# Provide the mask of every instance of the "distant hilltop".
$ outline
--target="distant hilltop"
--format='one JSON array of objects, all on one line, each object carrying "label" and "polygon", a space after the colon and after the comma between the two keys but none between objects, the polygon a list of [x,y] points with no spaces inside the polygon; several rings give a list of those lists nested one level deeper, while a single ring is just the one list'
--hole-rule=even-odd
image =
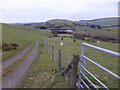
[{"label": "distant hilltop", "polygon": [[[90,20],[81,20],[83,21],[80,20],[81,23],[88,23],[95,24],[103,26],[111,26],[118,25],[118,21],[120,20],[120,18],[116,17],[112,17],[108,18],[102,18]],[[119,24],[120,24],[120,23],[119,23]]]},{"label": "distant hilltop", "polygon": [[109,17],[107,18],[102,18],[90,20],[85,20],[73,21],[65,19],[55,19],[49,20],[45,22],[41,22],[31,23],[24,23],[26,24],[22,23],[17,23],[15,24],[14,22],[14,25],[27,26],[35,28],[43,29],[54,28],[74,28],[76,26],[88,26],[98,28],[105,27],[103,28],[108,27],[116,27],[120,26],[120,23],[117,22],[120,20],[120,18],[116,17]]}]

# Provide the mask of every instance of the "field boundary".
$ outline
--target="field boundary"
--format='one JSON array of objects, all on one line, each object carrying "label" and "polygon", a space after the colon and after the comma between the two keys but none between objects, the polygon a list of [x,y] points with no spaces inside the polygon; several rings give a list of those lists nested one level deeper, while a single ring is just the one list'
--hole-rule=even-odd
[{"label": "field boundary", "polygon": [[[73,53],[73,58],[68,60],[70,60],[70,63],[64,68],[62,68],[61,61],[62,54],[65,57],[69,58],[69,57],[61,53],[63,52],[60,50],[59,49],[57,55],[58,69],[60,76],[66,76],[66,77],[68,81],[68,87],[72,88],[76,87],[81,88],[96,88],[96,89],[100,88],[104,88],[108,89],[108,87],[107,86],[103,84],[103,82],[98,79],[91,73],[85,68],[86,64],[86,60],[87,60],[94,64],[100,68],[107,72],[113,76],[118,79],[120,79],[120,76],[119,76],[116,74],[107,69],[99,64],[90,59],[84,55],[84,46],[85,46],[96,49],[97,50],[99,50],[106,53],[110,54],[114,56],[120,57],[120,53],[114,52],[113,51],[102,48],[95,46],[85,43],[82,43],[81,54],[82,55],[74,55]],[[55,59],[54,58],[54,47],[50,45],[44,40],[43,39],[44,44],[48,51],[48,54],[52,55],[51,56],[51,60],[53,63]],[[102,87],[100,87],[94,84],[93,83],[83,72],[83,70],[85,71],[99,83]],[[83,77],[91,84],[87,85],[87,84],[82,78]],[[80,63],[79,66],[80,70],[79,72],[79,76],[78,73],[78,63]]]},{"label": "field boundary", "polygon": [[[120,78],[120,76],[119,76],[116,74],[107,69],[99,64],[90,59],[84,55],[84,50],[85,46],[92,48],[96,50],[97,50],[110,54],[114,56],[120,57],[120,53],[114,52],[113,51],[102,48],[92,45],[86,43],[82,43],[81,53],[80,58],[80,70],[79,79],[77,85],[78,83],[78,88],[84,88],[85,87],[90,89],[89,85],[86,83],[85,82],[82,78],[83,76],[86,80],[87,78],[87,80],[93,87],[97,89],[98,87],[86,76],[83,72],[83,70],[86,72],[92,77],[104,88],[108,89],[108,88],[105,84],[104,85],[102,81],[101,81],[97,78],[96,78],[94,74],[93,74],[84,67],[88,65],[86,65],[86,60],[87,60],[95,65],[101,69],[105,71],[113,76],[119,80]],[[85,86],[82,85],[83,83],[84,85]]]}]

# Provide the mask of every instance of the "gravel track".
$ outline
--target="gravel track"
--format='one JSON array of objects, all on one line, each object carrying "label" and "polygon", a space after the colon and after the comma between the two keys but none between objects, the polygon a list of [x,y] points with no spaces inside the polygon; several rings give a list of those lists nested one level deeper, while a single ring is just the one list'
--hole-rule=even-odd
[{"label": "gravel track", "polygon": [[20,52],[9,59],[2,63],[2,69],[4,69],[8,67],[8,66],[12,64],[18,59],[21,57],[27,52],[31,49],[34,43],[31,44],[26,48]]},{"label": "gravel track", "polygon": [[14,69],[13,72],[10,73],[4,77],[3,78],[2,84],[2,88],[15,88],[21,80],[24,75],[26,72],[27,70],[28,72],[29,67],[32,63],[32,62],[34,59],[38,51],[38,42],[39,42],[38,40],[35,44],[35,45],[33,49],[26,57],[21,64]]}]

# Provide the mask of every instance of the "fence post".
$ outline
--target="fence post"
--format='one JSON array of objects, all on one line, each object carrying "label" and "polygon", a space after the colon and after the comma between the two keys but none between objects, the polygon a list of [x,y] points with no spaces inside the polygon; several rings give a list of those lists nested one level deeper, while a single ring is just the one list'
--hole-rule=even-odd
[{"label": "fence post", "polygon": [[62,70],[61,63],[61,50],[58,50],[58,70],[60,74],[62,74]]},{"label": "fence post", "polygon": [[54,62],[54,49],[52,45],[51,57],[52,62]]},{"label": "fence post", "polygon": [[50,55],[49,50],[49,44],[47,44],[48,55],[49,53]]},{"label": "fence post", "polygon": [[71,72],[70,76],[71,74],[70,79],[70,88],[75,88],[76,87],[77,79],[77,75],[78,65],[79,59],[79,55],[73,55],[73,61],[71,70],[69,71]]},{"label": "fence post", "polygon": [[[78,82],[82,82],[81,81],[82,74],[81,76],[82,71],[82,67],[81,66],[83,66],[84,62],[83,64],[83,59],[82,55],[84,55],[84,45],[82,43],[81,48],[81,52],[80,59],[80,72]],[[82,83],[78,83],[78,88],[80,88],[80,84]]]},{"label": "fence post", "polygon": [[45,40],[43,40],[44,44],[45,48],[46,47],[46,43]]},{"label": "fence post", "polygon": [[49,55],[48,47],[48,43],[46,42],[45,41],[46,45],[46,47]]}]

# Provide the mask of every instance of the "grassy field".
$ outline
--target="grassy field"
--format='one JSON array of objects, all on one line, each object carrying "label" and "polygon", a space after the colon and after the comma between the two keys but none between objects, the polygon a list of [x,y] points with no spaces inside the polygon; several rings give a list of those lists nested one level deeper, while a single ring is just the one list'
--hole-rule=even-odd
[{"label": "grassy field", "polygon": [[[51,55],[48,55],[47,49],[46,49],[44,45],[43,47],[43,42],[41,41],[40,40],[39,46],[39,50],[36,58],[29,69],[29,70],[25,75],[21,82],[17,87],[20,88],[67,88],[67,85],[64,78],[59,76],[57,69],[57,66],[56,63],[57,65],[56,61],[54,65],[51,61],[50,56]],[[54,77],[53,80],[50,78]]]},{"label": "grassy field", "polygon": [[118,23],[119,25],[118,20],[120,20],[118,17],[110,17],[106,18],[102,18],[90,20],[79,21],[82,23],[87,23],[99,25],[103,26],[107,26],[118,25]]},{"label": "grassy field", "polygon": [[42,38],[42,37],[47,36],[48,36],[48,33],[40,30],[39,28],[39,30],[37,29],[26,28],[24,27],[16,26],[4,24],[2,24],[2,36],[3,36],[2,38],[3,42],[8,43],[18,43],[19,46],[17,50],[3,51],[2,56],[3,61],[9,58],[17,53],[22,50],[34,41],[35,41]]},{"label": "grassy field", "polygon": [[[59,38],[47,38],[45,39],[50,45],[54,46],[55,50],[55,60],[57,60],[57,50],[60,49],[61,49],[63,54],[61,55],[63,56],[62,59],[62,66],[64,67],[69,63],[71,58],[72,58],[73,54],[78,54],[78,55],[80,54],[81,46],[82,42],[84,42],[86,41],[78,40],[75,42],[73,42],[73,39],[69,38],[64,38],[64,40],[60,40]],[[105,67],[115,73],[118,74],[118,58],[96,50],[86,47],[85,48],[85,55],[99,64]],[[113,77],[110,76],[112,75],[108,75],[108,74],[89,62],[87,62],[87,64],[86,68],[89,70],[102,81],[109,87],[112,88],[117,88],[118,86],[118,80]],[[101,40],[99,44],[95,43],[86,42],[103,48],[104,48],[118,52],[118,44],[107,42],[103,42]],[[62,46],[58,45],[62,42],[65,44]],[[70,58],[70,59],[65,58],[64,56],[66,56]],[[94,82],[96,83],[91,77],[90,77],[93,81]]]},{"label": "grassy field", "polygon": [[[65,25],[70,25],[71,26],[72,24],[72,27],[67,26],[67,27],[66,26],[61,28],[73,28],[74,28],[74,24],[73,23],[79,24],[83,24],[88,23],[97,25],[106,26],[118,25],[119,23],[118,22],[118,18],[120,20],[118,17],[110,17],[106,18],[100,18],[91,20],[87,20],[73,21],[65,19],[53,19],[46,21],[48,23],[56,25],[54,26]],[[39,27],[46,22],[37,22],[35,23],[26,23],[28,24],[24,26],[29,27],[33,27],[31,28]],[[14,25],[20,25],[20,26],[24,24],[21,23],[16,24]]]},{"label": "grassy field", "polygon": [[71,34],[58,34],[58,36],[62,37],[67,36],[74,36]]},{"label": "grassy field", "polygon": [[[65,67],[69,63],[73,56],[73,54],[77,54],[80,55],[81,47],[82,42],[85,42],[94,45],[111,50],[118,52],[118,45],[117,43],[103,42],[101,40],[99,44],[97,43],[88,42],[80,40],[76,40],[76,42],[73,42],[73,38],[64,38],[64,40],[60,40],[60,38],[48,38],[48,37],[50,34],[48,32],[40,30],[41,29],[34,29],[21,27],[4,24],[3,25],[3,33],[2,31],[3,37],[3,42],[10,43],[18,43],[19,45],[18,49],[16,50],[7,51],[3,52],[3,61],[8,58],[9,58],[22,50],[34,41],[39,40],[40,40],[39,46],[39,50],[36,58],[29,69],[29,70],[25,75],[21,82],[17,87],[20,88],[62,88],[66,88],[67,86],[66,81],[65,83],[65,78],[58,75],[57,66],[57,53],[58,49],[61,49],[62,51],[62,66]],[[91,59],[115,73],[118,74],[118,58],[115,57],[96,50],[86,47],[85,48],[85,55]],[[88,62],[85,63],[87,64],[86,68],[91,71],[91,72],[108,86],[108,87],[113,88],[117,88],[118,82],[118,80],[113,77],[112,77],[106,73],[105,73],[94,65]],[[54,50],[55,56],[55,60],[52,64],[50,59],[51,58],[49,54],[48,56],[47,50],[44,46],[42,40],[43,38],[48,43],[53,46],[55,51]],[[64,43],[63,46],[60,46],[61,41],[62,42]],[[93,78],[90,77],[91,80],[97,84],[93,79]],[[106,32],[100,32],[103,33],[103,34],[108,31],[104,31]],[[52,79],[51,81],[52,77],[54,77],[53,80]],[[89,31],[92,32],[92,31],[93,30]],[[116,31],[117,33],[117,28]]]},{"label": "grassy field", "polygon": [[72,25],[73,23],[74,22],[69,20],[63,19],[52,19],[54,20],[50,20],[46,22],[56,25],[61,25],[65,24]]},{"label": "grassy field", "polygon": [[[97,33],[104,35],[109,35],[118,36],[118,27],[104,28],[106,29],[102,28],[104,29],[95,29],[87,27],[79,26],[78,27],[77,25],[76,30],[85,31],[86,28],[86,32],[90,32]],[[110,31],[107,30],[110,29]]]},{"label": "grassy field", "polygon": [[[4,24],[2,25],[3,27],[2,31],[3,37],[3,42],[8,43],[14,43],[14,42],[19,44],[19,46],[17,50],[5,51],[3,51],[2,58],[3,56],[3,61],[4,61],[14,55],[22,50],[26,47],[31,43],[35,41],[40,40],[39,46],[39,50],[36,58],[31,66],[29,70],[26,74],[21,82],[18,86],[18,87],[22,88],[26,87],[33,88],[43,88],[47,87],[52,88],[52,87],[56,88],[60,87],[63,88],[67,87],[66,83],[64,81],[66,80],[62,77],[59,77],[57,69],[57,65],[52,64],[50,59],[50,55],[48,55],[46,48],[43,46],[42,39],[49,36],[50,34],[48,32],[40,30],[41,29],[33,29],[26,27],[28,28],[17,26]],[[10,72],[19,65],[23,60],[25,55],[19,59],[18,60],[3,71],[3,76],[4,76]],[[32,80],[31,81],[30,77],[37,78]],[[51,79],[54,75],[54,80],[52,81]],[[28,54],[30,51],[27,52],[27,53]]]}]

